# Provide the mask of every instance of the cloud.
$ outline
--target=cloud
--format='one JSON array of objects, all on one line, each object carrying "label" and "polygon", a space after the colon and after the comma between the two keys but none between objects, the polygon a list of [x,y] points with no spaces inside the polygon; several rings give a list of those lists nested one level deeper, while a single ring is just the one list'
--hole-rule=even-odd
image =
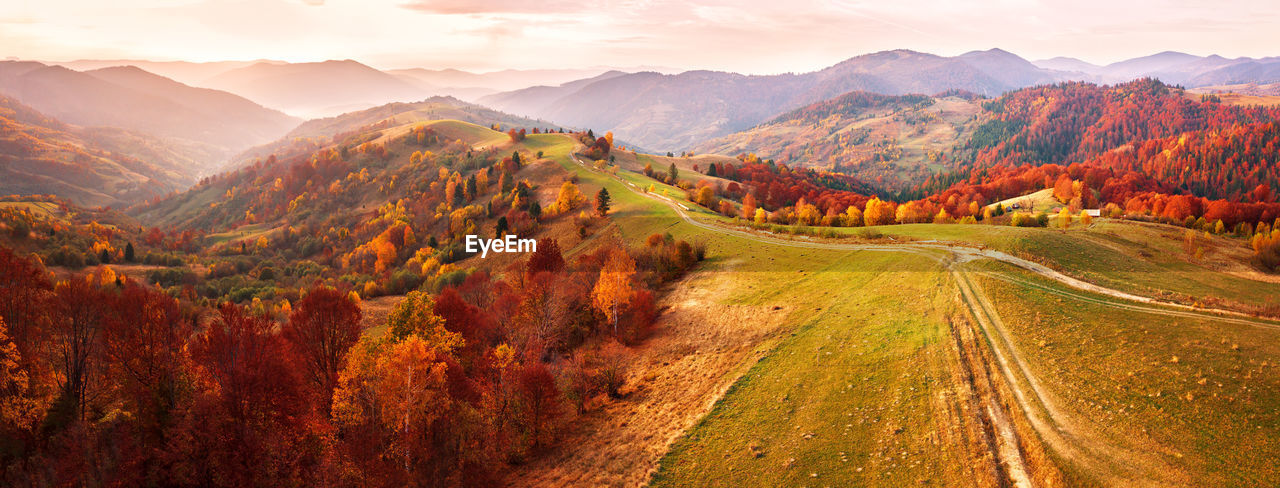
[{"label": "cloud", "polygon": [[575,0],[553,0],[541,1],[519,0],[410,0],[400,6],[427,13],[440,14],[539,14],[574,12],[589,8],[590,2]]}]

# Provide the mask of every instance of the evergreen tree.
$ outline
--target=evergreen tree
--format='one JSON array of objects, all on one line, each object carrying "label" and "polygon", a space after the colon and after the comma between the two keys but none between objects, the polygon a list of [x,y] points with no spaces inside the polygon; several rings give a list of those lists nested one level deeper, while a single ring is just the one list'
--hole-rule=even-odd
[{"label": "evergreen tree", "polygon": [[498,218],[495,227],[495,237],[501,239],[509,229],[509,225],[507,220],[505,216],[503,216]]},{"label": "evergreen tree", "polygon": [[595,208],[598,215],[602,217],[606,217],[610,209],[610,196],[606,188],[601,188],[595,198]]},{"label": "evergreen tree", "polygon": [[135,262],[135,249],[130,241],[126,246],[124,254],[124,258],[126,262]]}]

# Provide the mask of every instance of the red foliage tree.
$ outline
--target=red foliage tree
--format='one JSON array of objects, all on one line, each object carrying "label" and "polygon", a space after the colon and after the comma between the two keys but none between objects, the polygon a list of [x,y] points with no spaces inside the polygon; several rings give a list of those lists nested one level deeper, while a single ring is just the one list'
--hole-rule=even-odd
[{"label": "red foliage tree", "polygon": [[283,329],[283,337],[290,345],[301,366],[303,375],[317,392],[322,411],[327,414],[340,369],[348,350],[358,341],[361,331],[361,311],[359,305],[352,300],[348,294],[330,287],[315,287],[308,291],[305,297],[298,302]]}]

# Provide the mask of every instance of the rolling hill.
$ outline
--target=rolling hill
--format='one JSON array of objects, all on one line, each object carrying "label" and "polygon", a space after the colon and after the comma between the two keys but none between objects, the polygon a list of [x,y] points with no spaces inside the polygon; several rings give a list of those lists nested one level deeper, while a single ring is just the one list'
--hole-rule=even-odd
[{"label": "rolling hill", "polygon": [[1035,62],[1037,66],[1048,69],[1078,72],[1088,76],[1078,79],[1100,83],[1120,83],[1146,77],[1156,78],[1166,83],[1195,88],[1213,85],[1266,84],[1280,81],[1280,58],[1275,57],[1259,58],[1227,58],[1217,55],[1199,56],[1173,51],[1159,53],[1120,61],[1103,66],[1094,65],[1077,59],[1059,57]]},{"label": "rolling hill", "polygon": [[334,140],[365,134],[372,130],[394,127],[402,127],[409,123],[437,120],[456,120],[487,127],[498,125],[506,130],[510,128],[523,128],[530,131],[534,128],[558,130],[562,127],[547,122],[512,115],[449,97],[436,96],[422,101],[410,103],[395,102],[331,117],[310,120],[303,123],[278,140],[249,149],[231,159],[223,170],[234,169],[270,155],[312,150],[318,147],[339,142]]},{"label": "rolling hill", "polygon": [[132,66],[173,80],[191,86],[202,87],[202,82],[224,72],[252,65],[259,62],[278,63],[284,62],[263,60],[253,61],[226,61],[204,62],[172,61],[154,61],[142,59],[84,59],[64,62],[45,62],[45,64],[62,66],[78,71],[87,71],[113,67]]},{"label": "rolling hill", "polygon": [[84,127],[113,127],[146,134],[173,141],[171,149],[200,164],[186,169],[193,176],[207,174],[228,156],[253,145],[276,139],[297,124],[298,120],[226,92],[188,86],[134,67],[115,67],[83,72],[31,62],[11,62],[0,62],[0,92],[60,121]]},{"label": "rolling hill", "polygon": [[934,174],[955,168],[948,159],[951,149],[966,142],[982,111],[978,100],[960,96],[930,97],[920,95],[890,96],[859,92],[848,94],[791,111],[753,128],[701,143],[693,148],[696,153],[740,154],[749,153],[795,167],[808,167],[851,175],[875,184],[885,191],[901,190]]},{"label": "rolling hill", "polygon": [[555,86],[539,85],[485,96],[478,99],[477,103],[496,108],[513,114],[535,114],[541,112],[556,101],[572,94],[586,86],[596,82],[618,77],[627,74],[620,71],[612,70],[593,77],[566,82]]},{"label": "rolling hill", "polygon": [[526,92],[523,96],[510,93],[485,97],[499,107],[530,109],[529,115],[581,127],[608,130],[640,147],[676,151],[694,146],[698,142],[751,127],[783,112],[855,90],[894,95],[913,93],[933,94],[950,89],[960,89],[993,96],[1015,88],[1067,79],[1069,74],[1041,69],[1007,52],[995,49],[945,57],[905,50],[887,51],[855,57],[823,70],[809,73],[756,76],[707,71],[692,71],[673,75],[645,72],[613,77],[594,82],[566,94],[552,93],[561,97],[548,103],[546,90]]},{"label": "rolling hill", "polygon": [[330,116],[392,102],[416,101],[430,95],[433,87],[419,85],[352,60],[337,60],[311,63],[285,63],[261,62],[224,72],[204,81],[201,85],[238,94],[265,106],[272,107],[294,115],[308,118]]},{"label": "rolling hill", "polygon": [[[126,205],[184,188],[195,181],[186,171],[188,161],[176,154],[164,153],[163,145],[146,136],[116,129],[86,130],[63,124],[9,98],[0,96],[0,194],[52,194],[83,206]],[[153,148],[154,153],[133,152],[139,157],[128,156],[120,149]]]}]

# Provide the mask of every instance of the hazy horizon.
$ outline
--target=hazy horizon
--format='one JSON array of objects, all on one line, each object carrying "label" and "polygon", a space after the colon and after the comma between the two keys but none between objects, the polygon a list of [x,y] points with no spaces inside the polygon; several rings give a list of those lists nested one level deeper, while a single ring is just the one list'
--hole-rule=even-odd
[{"label": "hazy horizon", "polygon": [[87,59],[210,62],[272,60],[302,63],[349,58],[380,69],[421,68],[487,72],[508,69],[589,69],[603,67],[658,67],[676,71],[703,69],[759,74],[814,71],[862,54],[902,48],[951,57],[968,51],[1000,48],[1030,60],[1065,56],[1100,65],[1167,51],[1232,58],[1273,56],[1280,20],[1264,1],[1248,0],[1206,6],[1185,0],[1120,2],[1093,0],[1068,6],[1033,0],[992,1],[977,6],[919,0],[903,2],[805,1],[779,6],[771,2],[624,0],[596,4],[577,0],[468,2],[457,0],[380,0],[366,3],[347,0],[193,0],[158,6],[153,2],[130,0],[108,5],[80,0],[20,1],[0,6],[0,42],[5,57],[60,62]]}]

